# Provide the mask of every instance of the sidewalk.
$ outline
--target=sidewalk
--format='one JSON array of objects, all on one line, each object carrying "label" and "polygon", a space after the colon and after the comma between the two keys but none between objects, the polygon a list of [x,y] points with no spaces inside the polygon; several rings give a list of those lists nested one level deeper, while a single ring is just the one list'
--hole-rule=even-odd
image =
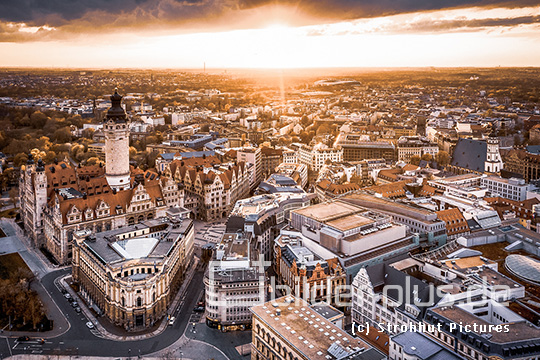
[{"label": "sidewalk", "polygon": [[[0,238],[0,242],[3,241],[10,242],[12,252],[18,252],[24,260],[36,277],[40,279],[47,274],[53,271],[67,267],[65,266],[52,265],[42,252],[32,244],[31,240],[26,236],[21,228],[17,225],[13,219],[2,218],[0,221],[0,226],[4,231],[6,235],[6,238]],[[6,253],[10,253],[9,248]]]},{"label": "sidewalk", "polygon": [[43,285],[37,280],[31,283],[31,288],[37,292],[45,307],[45,312],[49,320],[53,320],[54,324],[53,329],[45,332],[41,332],[35,331],[31,332],[15,331],[2,331],[1,336],[14,337],[25,336],[41,338],[53,338],[61,335],[65,333],[70,329],[71,325],[65,317]]},{"label": "sidewalk", "polygon": [[[67,275],[60,280],[62,285],[71,295],[75,299],[80,299],[80,307],[85,316],[93,323],[98,333],[97,336],[116,341],[133,341],[142,340],[154,337],[162,333],[168,326],[167,316],[162,319],[158,328],[148,333],[132,335],[122,329],[117,329],[117,333],[113,333],[110,331],[100,322],[89,308],[85,298],[76,293],[69,285],[65,279],[72,275]],[[186,293],[188,284],[190,283],[200,260],[196,257],[188,272],[176,296],[168,310],[166,315],[172,315],[176,310]]]}]

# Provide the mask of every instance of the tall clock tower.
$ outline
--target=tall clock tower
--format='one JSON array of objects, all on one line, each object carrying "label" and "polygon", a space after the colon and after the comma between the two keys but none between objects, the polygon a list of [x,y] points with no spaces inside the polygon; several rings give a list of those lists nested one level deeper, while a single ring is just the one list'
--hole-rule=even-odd
[{"label": "tall clock tower", "polygon": [[105,134],[105,154],[106,178],[110,187],[117,190],[124,190],[130,187],[129,145],[129,122],[126,114],[121,104],[122,97],[115,89],[115,93],[111,97],[111,107],[108,111],[103,126],[103,130]]}]

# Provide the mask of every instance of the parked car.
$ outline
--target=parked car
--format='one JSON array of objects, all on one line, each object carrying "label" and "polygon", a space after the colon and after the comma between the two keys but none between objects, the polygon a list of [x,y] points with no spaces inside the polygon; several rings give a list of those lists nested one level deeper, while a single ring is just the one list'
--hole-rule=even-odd
[{"label": "parked car", "polygon": [[75,309],[76,313],[81,313],[81,308],[77,306]]},{"label": "parked car", "polygon": [[86,325],[89,329],[93,329],[94,328],[94,324],[92,322],[88,321],[87,323],[86,321]]},{"label": "parked car", "polygon": [[175,318],[173,315],[169,320],[168,325],[170,326],[174,325],[175,319]]},{"label": "parked car", "polygon": [[192,310],[195,312],[204,312],[205,310],[206,309],[202,306],[197,306]]},{"label": "parked car", "polygon": [[21,336],[17,338],[17,341],[20,342],[28,341],[31,339],[27,336]]},{"label": "parked car", "polygon": [[77,301],[73,301],[71,304],[72,307],[75,308],[79,306],[78,302]]},{"label": "parked car", "polygon": [[65,292],[64,297],[69,300],[71,297],[72,296],[68,293],[66,293]]}]

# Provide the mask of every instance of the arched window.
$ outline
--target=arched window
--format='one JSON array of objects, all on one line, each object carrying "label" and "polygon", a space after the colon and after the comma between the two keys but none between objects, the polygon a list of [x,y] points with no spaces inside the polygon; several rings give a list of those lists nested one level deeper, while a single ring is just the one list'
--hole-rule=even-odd
[{"label": "arched window", "polygon": [[154,214],[153,213],[149,213],[147,216],[147,220],[150,220],[154,218]]},{"label": "arched window", "polygon": [[142,299],[143,298],[139,297],[137,299],[137,307],[141,307],[142,305]]},{"label": "arched window", "polygon": [[128,225],[134,225],[135,221],[134,217],[130,217],[128,220]]},{"label": "arched window", "polygon": [[139,215],[137,223],[138,221],[139,223],[143,221],[144,221],[144,215]]},{"label": "arched window", "polygon": [[124,306],[125,306],[125,298],[123,297],[121,297],[121,305]]}]

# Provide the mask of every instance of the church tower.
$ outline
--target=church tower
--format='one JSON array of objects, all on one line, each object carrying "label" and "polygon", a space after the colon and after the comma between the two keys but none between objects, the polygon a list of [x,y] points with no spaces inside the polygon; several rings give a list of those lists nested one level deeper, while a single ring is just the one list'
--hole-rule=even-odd
[{"label": "church tower", "polygon": [[125,112],[121,105],[122,96],[116,91],[111,97],[111,107],[108,111],[103,126],[103,130],[105,134],[105,154],[106,178],[110,187],[117,190],[124,190],[130,187],[129,145],[129,123]]},{"label": "church tower", "polygon": [[485,172],[492,173],[499,173],[503,166],[503,164],[499,150],[499,140],[497,136],[495,131],[492,131],[489,136],[487,140],[487,150],[485,166]]}]

